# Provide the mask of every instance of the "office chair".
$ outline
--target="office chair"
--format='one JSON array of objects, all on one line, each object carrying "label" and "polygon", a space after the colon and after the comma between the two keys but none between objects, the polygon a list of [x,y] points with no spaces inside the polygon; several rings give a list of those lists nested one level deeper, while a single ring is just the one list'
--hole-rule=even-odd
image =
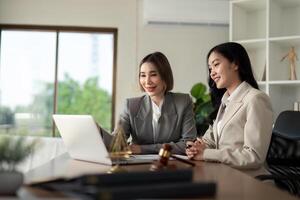
[{"label": "office chair", "polygon": [[272,175],[261,175],[256,177],[257,179],[262,180],[274,180],[275,184],[280,188],[286,190],[295,195],[300,196],[300,111],[282,111],[277,118],[273,129],[271,141],[266,160],[269,167],[269,171]]}]

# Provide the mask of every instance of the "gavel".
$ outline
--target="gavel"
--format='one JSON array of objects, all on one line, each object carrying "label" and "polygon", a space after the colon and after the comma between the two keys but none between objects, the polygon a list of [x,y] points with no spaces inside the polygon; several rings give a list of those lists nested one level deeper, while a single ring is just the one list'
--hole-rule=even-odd
[{"label": "gavel", "polygon": [[159,152],[159,156],[160,156],[158,161],[157,161],[151,165],[150,170],[154,171],[160,169],[161,169],[168,166],[168,162],[170,158],[172,158],[189,165],[194,166],[195,166],[195,163],[191,162],[191,161],[180,158],[174,155],[172,155],[171,150],[172,150],[172,146],[168,144],[163,144],[162,147]]}]

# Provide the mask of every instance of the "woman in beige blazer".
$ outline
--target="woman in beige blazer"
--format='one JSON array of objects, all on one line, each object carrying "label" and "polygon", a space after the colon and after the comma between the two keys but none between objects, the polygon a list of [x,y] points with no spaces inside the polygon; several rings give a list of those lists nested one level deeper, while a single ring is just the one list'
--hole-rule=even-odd
[{"label": "woman in beige blazer", "polygon": [[216,46],[210,50],[207,57],[207,61],[210,75],[209,82],[212,98],[220,107],[216,119],[211,127],[207,131],[202,138],[198,138],[194,143],[188,142],[188,146],[186,152],[190,159],[220,162],[233,166],[233,167],[245,170],[250,174],[255,175],[266,173],[264,166],[265,160],[269,145],[272,131],[273,113],[269,97],[263,92],[258,89],[258,85],[253,75],[250,60],[246,51],[241,45],[237,43],[230,42],[222,44]]},{"label": "woman in beige blazer", "polygon": [[193,105],[189,94],[173,93],[169,91],[173,89],[173,77],[171,67],[165,55],[159,52],[155,52],[146,56],[141,62],[139,66],[139,85],[141,89],[146,94],[140,97],[126,99],[125,108],[120,117],[120,122],[127,137],[131,139],[130,147],[132,152],[136,154],[154,154],[158,153],[163,143],[169,143],[172,147],[172,152],[178,154],[185,154],[185,145],[187,141],[193,141],[196,137],[196,131],[193,110]]}]

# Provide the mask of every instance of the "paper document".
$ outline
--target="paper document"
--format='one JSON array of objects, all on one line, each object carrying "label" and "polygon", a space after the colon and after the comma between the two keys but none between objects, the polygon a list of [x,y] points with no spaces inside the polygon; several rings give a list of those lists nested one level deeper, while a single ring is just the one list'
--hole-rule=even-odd
[{"label": "paper document", "polygon": [[159,159],[159,155],[157,154],[138,154],[138,155],[136,154],[134,155],[130,155],[130,157],[137,159],[145,159],[149,160],[147,159],[152,160],[157,160]]}]

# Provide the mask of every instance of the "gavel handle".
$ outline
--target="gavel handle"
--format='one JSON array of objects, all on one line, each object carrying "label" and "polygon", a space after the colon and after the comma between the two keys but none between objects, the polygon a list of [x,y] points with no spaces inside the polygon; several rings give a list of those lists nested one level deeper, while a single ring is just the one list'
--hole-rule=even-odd
[{"label": "gavel handle", "polygon": [[174,155],[169,156],[177,160],[190,165],[193,166],[195,166],[195,163],[191,162],[191,161],[180,158]]}]

